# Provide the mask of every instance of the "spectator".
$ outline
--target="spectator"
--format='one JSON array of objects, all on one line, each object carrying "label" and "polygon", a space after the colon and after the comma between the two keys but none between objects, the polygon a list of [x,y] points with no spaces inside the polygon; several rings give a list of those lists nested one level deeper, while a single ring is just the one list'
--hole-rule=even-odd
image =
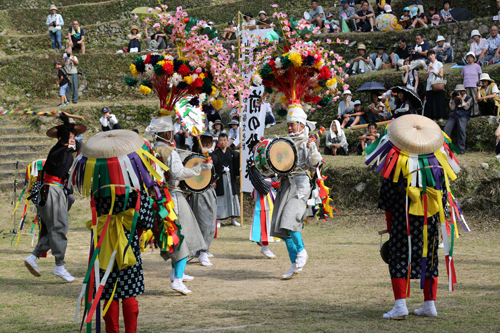
[{"label": "spectator", "polygon": [[466,60],[468,64],[462,68],[461,74],[464,78],[463,84],[466,90],[466,94],[472,97],[473,101],[470,110],[470,114],[472,117],[481,115],[480,113],[476,98],[477,92],[477,83],[482,72],[481,67],[475,63],[475,58],[473,52],[469,52],[466,56]]},{"label": "spectator", "polygon": [[369,10],[369,5],[368,1],[362,1],[361,8],[361,10],[357,11],[353,18],[359,21],[356,24],[358,31],[361,32],[373,31],[373,28],[375,24],[374,19],[374,13],[370,11]]},{"label": "spectator", "polygon": [[338,24],[340,23],[334,20],[334,16],[332,13],[328,13],[325,22],[325,27],[327,27],[325,33],[337,33],[341,32]]},{"label": "spectator", "polygon": [[140,41],[141,39],[141,35],[137,26],[138,25],[132,25],[132,27],[130,31],[131,33],[127,36],[129,40],[128,49],[128,53],[141,52],[142,50]]},{"label": "spectator", "polygon": [[382,0],[376,0],[377,11],[377,15],[378,15],[386,13],[391,13],[392,11],[392,10],[388,12],[385,6],[389,5],[389,9],[390,8],[391,0],[385,0],[385,5],[383,5],[381,4]]},{"label": "spectator", "polygon": [[435,6],[430,6],[429,8],[429,12],[427,15],[426,13],[427,23],[428,24],[435,26],[433,25],[439,25],[440,23],[440,16],[437,12],[437,10]]},{"label": "spectator", "polygon": [[103,133],[105,131],[113,130],[122,129],[115,115],[110,113],[110,112],[109,108],[105,107],[101,109],[102,116],[100,120],[101,125]]},{"label": "spectator", "polygon": [[[154,31],[153,35],[147,39],[148,50],[166,49],[167,48],[167,44],[166,33],[162,32],[161,29],[160,23],[155,23],[153,26]],[[145,25],[145,35],[147,38],[148,34],[147,27]]]},{"label": "spectator", "polygon": [[366,122],[363,117],[365,114],[362,109],[362,105],[360,101],[356,100],[353,105],[354,105],[354,108],[350,113],[346,110],[345,114],[343,116],[343,121],[341,127],[341,128],[345,128],[347,126],[353,126],[359,124],[365,124]]},{"label": "spectator", "polygon": [[239,123],[237,119],[233,119],[227,124],[231,127],[230,128],[228,136],[228,142],[227,146],[234,149],[237,148],[241,148],[240,135],[239,127]]},{"label": "spectator", "polygon": [[473,30],[471,33],[471,37],[473,40],[472,44],[470,46],[470,52],[473,52],[475,59],[477,60],[482,53],[483,49],[485,48],[486,40],[486,39],[481,37],[481,35],[478,30]]},{"label": "spectator", "polygon": [[446,109],[447,111],[445,95],[444,89],[443,91],[436,92],[432,90],[431,82],[438,79],[443,79],[443,72],[444,74],[443,64],[436,59],[436,55],[434,50],[428,50],[428,58],[430,62],[427,69],[426,74],[427,83],[426,88],[426,111],[425,109],[426,116],[432,119],[440,119],[445,118],[447,114]]},{"label": "spectator", "polygon": [[186,140],[188,137],[188,132],[185,131],[181,124],[181,121],[179,117],[177,117],[176,121],[174,124],[174,140],[176,144],[176,147],[180,149],[181,145],[185,144]]},{"label": "spectator", "polygon": [[411,102],[406,93],[402,91],[398,91],[397,96],[396,104],[394,112],[397,116],[398,112],[400,114],[404,114],[408,113],[415,114],[415,109]]},{"label": "spectator", "polygon": [[341,4],[342,8],[339,13],[339,24],[342,28],[342,21],[346,22],[347,25],[351,31],[357,31],[356,26],[354,18],[355,13],[355,9],[353,7],[349,6],[348,0],[342,0]]},{"label": "spectator", "polygon": [[426,67],[426,63],[425,61],[428,57],[428,53],[430,49],[430,47],[428,43],[424,41],[424,39],[423,35],[419,33],[420,34],[417,34],[415,38],[416,40],[416,44],[411,53],[412,53],[412,59],[413,59],[410,64],[410,69],[425,69]]},{"label": "spectator", "polygon": [[59,95],[61,99],[61,103],[56,106],[60,107],[69,104],[69,103],[66,98],[66,90],[68,87],[68,81],[67,76],[59,61],[55,61],[54,64],[54,68],[58,70],[58,74],[57,75],[58,79],[56,83],[57,86],[59,86]]},{"label": "spectator", "polygon": [[369,122],[372,122],[388,120],[388,116],[385,109],[385,106],[381,101],[377,93],[373,92],[371,94],[371,98],[372,104],[369,105],[365,112],[367,116]]},{"label": "spectator", "polygon": [[344,155],[348,156],[348,143],[344,132],[340,125],[339,120],[333,120],[330,127],[326,138],[324,150],[324,155],[337,155],[337,151],[342,148]]},{"label": "spectator", "polygon": [[370,71],[370,66],[369,68],[370,60],[366,52],[366,48],[364,44],[359,44],[357,50],[357,51],[359,55],[353,59],[352,67],[352,75],[358,74],[363,74]]},{"label": "spectator", "polygon": [[348,114],[353,113],[354,109],[354,106],[352,102],[351,103],[352,98],[352,94],[350,90],[345,90],[343,94],[344,100],[339,103],[337,120],[342,121],[343,121],[344,115],[344,114]]},{"label": "spectator", "polygon": [[391,89],[391,87],[393,87],[392,81],[389,80],[384,83],[384,87],[385,91],[380,97],[381,102],[384,104],[387,113],[391,113],[392,114],[391,110],[395,110],[396,105],[395,104],[395,100],[394,95]]},{"label": "spectator", "polygon": [[[246,30],[253,30],[256,25],[256,21],[253,19],[253,15],[249,12],[246,12],[243,16],[244,20],[245,20],[242,24],[241,31]],[[249,29],[248,27],[253,27]]]},{"label": "spectator", "polygon": [[235,26],[234,25],[234,21],[230,20],[232,21],[228,21],[228,26],[224,29],[222,37],[222,41],[228,41],[232,39],[235,39],[237,34],[237,30]]},{"label": "spectator", "polygon": [[380,136],[380,135],[377,131],[377,124],[373,122],[370,122],[367,128],[367,132],[358,138],[360,141],[356,147],[359,155],[365,155],[365,148],[377,140]]},{"label": "spectator", "polygon": [[312,0],[311,3],[312,10],[309,11],[309,18],[307,21],[308,24],[313,24],[319,27],[320,27],[321,30],[324,26],[325,14],[321,5],[320,7],[317,0]]},{"label": "spectator", "polygon": [[423,4],[423,0],[408,0],[408,6],[409,10],[410,10],[415,7],[416,7],[421,10],[420,11],[422,14],[424,11]]},{"label": "spectator", "polygon": [[220,134],[223,133],[225,134],[227,132],[224,130],[224,126],[220,119],[217,120],[216,119],[212,126],[212,132],[211,132],[214,137],[215,145],[215,147],[217,147],[218,139]]},{"label": "spectator", "polygon": [[451,23],[454,21],[451,14],[450,9],[450,2],[449,0],[445,0],[444,3],[444,10],[443,8],[440,12],[442,23]]},{"label": "spectator", "polygon": [[263,111],[266,113],[265,118],[265,127],[268,128],[272,126],[276,125],[276,121],[272,111],[271,103],[265,102],[261,104],[261,110],[260,108],[261,113]]},{"label": "spectator", "polygon": [[77,21],[73,21],[72,23],[72,27],[69,28],[68,33],[69,44],[69,48],[73,49],[73,48],[81,50],[81,54],[85,54],[85,42],[84,44],[85,36],[84,29],[79,27],[79,23]]},{"label": "spectator", "polygon": [[500,37],[498,34],[498,26],[492,25],[489,30],[491,36],[485,41],[485,46],[482,51],[478,58],[478,61],[482,66],[499,62],[500,60]]},{"label": "spectator", "polygon": [[412,22],[410,28],[409,26],[410,29],[415,28],[422,28],[427,27],[427,19],[424,13],[422,13],[418,7],[415,7],[411,9],[411,17],[412,15],[411,22]]},{"label": "spectator", "polygon": [[497,115],[497,110],[500,106],[499,90],[497,86],[487,73],[481,73],[480,78],[481,86],[478,86],[478,90],[476,96],[477,101],[482,115]]},{"label": "spectator", "polygon": [[437,40],[436,41],[437,45],[434,48],[435,53],[436,51],[436,56],[437,60],[443,63],[452,63],[453,61],[453,50],[450,44],[451,43],[444,42],[447,40],[442,36],[438,36]]},{"label": "spectator", "polygon": [[64,24],[64,20],[60,14],[56,14],[57,8],[55,5],[50,5],[50,15],[47,16],[46,24],[49,28],[49,32],[52,43],[53,49],[62,49],[62,44],[61,39],[62,33],[61,28]]},{"label": "spectator", "polygon": [[450,100],[449,104],[450,110],[449,118],[444,128],[444,132],[450,137],[454,128],[457,127],[457,146],[460,150],[461,154],[465,154],[466,131],[466,127],[471,115],[470,114],[470,108],[474,99],[467,95],[464,86],[460,84],[456,86],[454,91],[450,93]]},{"label": "spectator", "polygon": [[415,69],[411,69],[410,62],[408,59],[406,59],[403,68],[404,72],[402,75],[402,81],[405,86],[409,89],[417,93],[418,86],[419,84],[419,80],[418,71]]},{"label": "spectator", "polygon": [[410,15],[410,11],[409,7],[405,7],[403,10],[403,14],[401,17],[399,22],[403,29],[409,29],[411,25],[412,21],[412,19]]},{"label": "spectator", "polygon": [[410,58],[410,50],[404,37],[400,37],[398,41],[398,47],[392,54],[391,52],[390,59],[394,68],[395,66],[397,70],[404,65],[404,61]]},{"label": "spectator", "polygon": [[267,14],[264,10],[260,11],[258,15],[259,15],[259,20],[257,21],[257,25],[260,26],[270,26],[272,25],[272,21],[271,20],[267,18]]},{"label": "spectator", "polygon": [[63,55],[64,63],[63,67],[69,78],[70,84],[68,88],[71,88],[66,90],[66,97],[69,102],[71,94],[72,98],[72,103],[75,104],[78,102],[78,68],[79,62],[76,56],[72,55],[72,50],[70,46],[66,51],[67,52]]},{"label": "spectator", "polygon": [[496,142],[495,153],[498,155],[494,156],[498,159],[500,159],[500,125],[499,125],[496,130],[495,133],[496,138]]},{"label": "spectator", "polygon": [[378,53],[374,53],[370,55],[370,60],[373,65],[374,70],[381,70],[383,64],[389,63],[389,56],[384,52],[385,48],[383,44],[381,43],[380,42],[376,48]]}]

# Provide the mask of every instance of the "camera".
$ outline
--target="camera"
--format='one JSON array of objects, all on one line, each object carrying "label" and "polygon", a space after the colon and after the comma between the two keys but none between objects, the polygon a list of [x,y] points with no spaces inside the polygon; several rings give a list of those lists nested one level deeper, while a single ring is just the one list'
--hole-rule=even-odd
[{"label": "camera", "polygon": [[477,81],[476,85],[478,86],[476,87],[481,87],[482,85],[482,81]]},{"label": "camera", "polygon": [[461,92],[457,90],[454,90],[452,94],[452,97],[455,98],[459,96],[460,96]]}]

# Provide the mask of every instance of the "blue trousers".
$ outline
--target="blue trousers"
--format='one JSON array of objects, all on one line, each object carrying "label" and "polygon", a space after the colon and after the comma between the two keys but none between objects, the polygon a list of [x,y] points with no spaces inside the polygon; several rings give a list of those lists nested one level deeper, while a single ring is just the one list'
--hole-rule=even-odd
[{"label": "blue trousers", "polygon": [[436,55],[436,59],[441,62],[444,63],[451,63],[453,62],[452,49],[453,48],[448,48],[450,49],[445,50],[445,55],[447,55],[448,56],[445,62],[444,59],[444,58],[437,54]]},{"label": "blue trousers", "polygon": [[181,278],[183,277],[187,262],[187,257],[184,258],[174,263],[172,261],[172,268],[176,269],[175,270],[175,275],[174,273],[175,278]]},{"label": "blue trousers", "polygon": [[61,38],[62,34],[61,30],[57,30],[54,32],[49,31],[53,49],[59,48],[57,49],[62,49],[62,45]]},{"label": "blue trousers", "polygon": [[301,232],[297,231],[288,231],[290,237],[283,238],[286,244],[290,259],[292,264],[295,263],[297,257],[297,253],[303,250],[304,250],[304,244],[301,236]]}]

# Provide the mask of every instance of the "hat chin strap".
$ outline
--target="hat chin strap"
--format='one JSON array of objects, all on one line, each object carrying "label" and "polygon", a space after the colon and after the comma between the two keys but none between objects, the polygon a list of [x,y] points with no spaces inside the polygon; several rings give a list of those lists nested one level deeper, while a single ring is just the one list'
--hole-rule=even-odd
[{"label": "hat chin strap", "polygon": [[156,134],[153,135],[153,138],[156,140],[160,140],[172,146],[173,146],[174,137],[173,135],[173,131],[166,131],[171,133],[170,138],[170,140],[168,140]]}]

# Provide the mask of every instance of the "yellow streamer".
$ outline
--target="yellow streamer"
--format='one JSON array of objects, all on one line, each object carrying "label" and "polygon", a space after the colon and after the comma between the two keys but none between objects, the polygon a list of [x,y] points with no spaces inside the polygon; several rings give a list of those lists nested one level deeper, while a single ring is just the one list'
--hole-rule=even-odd
[{"label": "yellow streamer", "polygon": [[105,308],[104,308],[102,316],[104,317],[106,314],[113,300],[114,295],[116,291],[117,286],[119,279],[119,277],[118,277],[115,283],[115,285],[112,293],[111,296],[108,301]]},{"label": "yellow streamer", "polygon": [[91,192],[91,188],[90,184],[93,177],[96,160],[95,158],[88,158],[88,159],[85,165],[85,173],[83,185],[83,194],[88,197],[88,196],[92,195]]},{"label": "yellow streamer", "polygon": [[149,164],[143,155],[143,153],[146,151],[142,149],[140,149],[136,151],[137,155],[139,156],[143,163],[145,165],[149,172],[155,179],[159,180],[163,179],[162,178],[151,165],[150,162]]},{"label": "yellow streamer", "polygon": [[[163,163],[157,159],[154,155],[150,154],[149,152],[143,149],[143,153],[149,158],[157,164],[166,172],[168,172],[169,168]],[[161,177],[160,179],[157,180],[161,180]]]},{"label": "yellow streamer", "polygon": [[[408,189],[408,195],[411,200],[409,214],[417,216],[425,216],[423,197],[422,193],[423,189],[422,188],[412,187],[410,186]],[[440,211],[439,201],[440,201],[442,197],[440,193],[441,192],[427,186],[427,214],[429,217],[434,215]]]}]

